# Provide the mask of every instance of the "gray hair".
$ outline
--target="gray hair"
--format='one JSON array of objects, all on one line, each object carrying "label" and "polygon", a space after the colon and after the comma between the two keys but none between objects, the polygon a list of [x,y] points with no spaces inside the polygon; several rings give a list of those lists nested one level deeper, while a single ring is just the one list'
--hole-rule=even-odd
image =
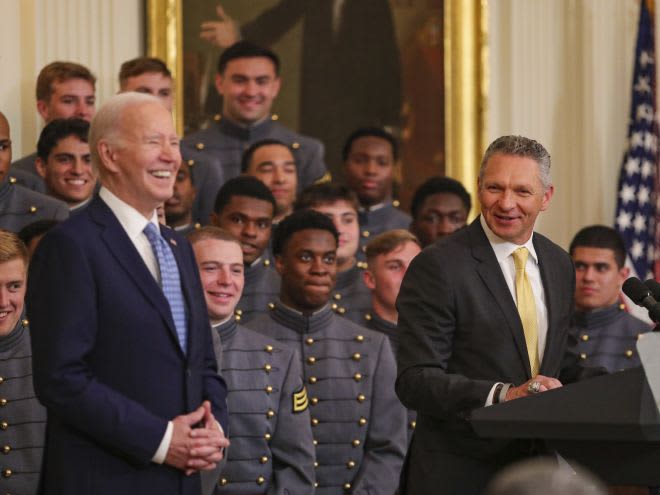
[{"label": "gray hair", "polygon": [[134,92],[127,92],[113,96],[104,103],[96,113],[91,122],[89,133],[89,143],[92,165],[98,171],[103,170],[101,158],[98,151],[98,144],[103,139],[114,144],[118,144],[121,134],[120,121],[123,114],[127,108],[152,103],[162,104],[158,98],[152,95]]},{"label": "gray hair", "polygon": [[559,465],[557,460],[549,458],[537,458],[524,461],[511,465],[499,473],[489,485],[485,495],[607,495],[607,491],[603,483],[590,473],[579,467],[575,467],[575,471],[567,464]]},{"label": "gray hair", "polygon": [[496,154],[515,155],[532,159],[537,162],[539,169],[539,177],[546,191],[551,185],[551,179],[550,175],[551,161],[550,155],[543,145],[537,141],[523,136],[508,135],[500,137],[491,143],[485,152],[481,162],[479,174],[479,181],[481,182],[488,162],[491,157]]}]

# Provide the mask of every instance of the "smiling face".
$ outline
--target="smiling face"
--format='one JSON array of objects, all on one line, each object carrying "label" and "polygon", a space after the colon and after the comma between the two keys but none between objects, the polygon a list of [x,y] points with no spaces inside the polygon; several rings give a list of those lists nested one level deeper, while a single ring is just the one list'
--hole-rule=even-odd
[{"label": "smiling face", "polygon": [[296,231],[287,241],[282,255],[277,256],[275,262],[276,268],[281,277],[281,299],[284,304],[298,311],[308,314],[322,308],[328,301],[336,279],[336,251],[337,247],[334,236],[326,230],[312,229]]},{"label": "smiling face", "polygon": [[95,113],[95,90],[92,83],[84,79],[76,78],[62,81],[56,81],[52,83],[52,92],[48,100],[37,100],[37,109],[44,120],[47,123],[55,119],[76,117],[90,122]]},{"label": "smiling face", "polygon": [[237,304],[241,297],[244,285],[244,268],[241,248],[236,242],[213,239],[204,239],[193,244],[194,251],[201,279],[210,320],[213,324],[217,324],[232,315]]},{"label": "smiling face", "polygon": [[575,303],[578,310],[585,311],[603,308],[614,304],[619,301],[622,286],[629,274],[629,269],[625,267],[618,268],[614,251],[610,249],[593,247],[579,246],[574,249],[571,255],[575,266],[576,278]]},{"label": "smiling face", "polygon": [[212,213],[212,222],[215,226],[225,229],[235,236],[240,241],[245,264],[249,265],[259,258],[267,247],[270,240],[274,212],[272,204],[267,201],[252,197],[234,195],[219,214]]},{"label": "smiling face", "polygon": [[22,258],[16,258],[0,264],[0,336],[6,336],[14,329],[20,318],[24,307],[24,301],[26,289],[26,265]]},{"label": "smiling face", "polygon": [[490,157],[478,185],[483,217],[490,229],[499,237],[506,241],[521,245],[525,243],[531,237],[536,219],[539,213],[547,209],[553,193],[553,187],[544,188],[539,175],[539,165],[531,158],[515,155],[496,153]]},{"label": "smiling face", "polygon": [[247,57],[232,60],[228,62],[223,74],[216,74],[216,88],[223,99],[223,116],[241,124],[251,124],[263,120],[270,112],[272,104],[280,89],[280,80],[275,71],[275,66],[271,60],[266,57]]},{"label": "smiling face", "polygon": [[70,206],[74,206],[90,198],[94,190],[96,182],[96,174],[91,163],[89,144],[83,141],[76,135],[70,135],[59,140],[50,153],[46,162],[37,157],[36,166],[37,172],[45,181],[49,194],[65,202]]},{"label": "smiling face", "polygon": [[171,115],[162,104],[154,102],[135,104],[125,108],[119,120],[115,136],[107,136],[100,139],[98,145],[99,153],[102,163],[102,181],[112,192],[147,218],[151,218],[155,209],[173,195],[173,187],[181,160],[178,137],[175,131]]},{"label": "smiling face", "polygon": [[262,181],[271,191],[276,200],[278,216],[284,216],[291,213],[293,203],[296,197],[297,185],[297,170],[294,158],[288,147],[276,144],[261,146],[254,152],[246,173]]},{"label": "smiling face", "polygon": [[170,111],[172,111],[173,101],[173,82],[171,77],[159,72],[146,72],[136,76],[128,77],[121,88],[122,92],[129,91],[133,91],[153,95],[160,99],[164,106]]},{"label": "smiling face", "polygon": [[394,160],[392,146],[387,140],[376,136],[364,136],[354,140],[352,144],[345,163],[346,181],[347,185],[356,192],[362,205],[368,206],[380,203],[391,197],[394,171]]}]

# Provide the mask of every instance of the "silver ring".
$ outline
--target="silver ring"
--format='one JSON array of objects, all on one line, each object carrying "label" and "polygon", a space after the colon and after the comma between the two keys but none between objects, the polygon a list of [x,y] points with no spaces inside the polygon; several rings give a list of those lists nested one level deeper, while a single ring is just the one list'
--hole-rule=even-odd
[{"label": "silver ring", "polygon": [[535,394],[539,392],[540,391],[541,383],[537,381],[533,381],[528,385],[527,389],[529,393]]}]

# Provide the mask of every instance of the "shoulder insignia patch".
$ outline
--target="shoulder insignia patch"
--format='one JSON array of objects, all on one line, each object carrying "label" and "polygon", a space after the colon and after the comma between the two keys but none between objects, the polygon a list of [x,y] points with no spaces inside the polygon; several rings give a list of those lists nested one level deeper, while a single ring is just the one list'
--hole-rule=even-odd
[{"label": "shoulder insignia patch", "polygon": [[302,385],[300,390],[294,392],[292,396],[292,400],[293,412],[295,414],[304,412],[308,407],[308,398],[306,389],[304,385]]}]

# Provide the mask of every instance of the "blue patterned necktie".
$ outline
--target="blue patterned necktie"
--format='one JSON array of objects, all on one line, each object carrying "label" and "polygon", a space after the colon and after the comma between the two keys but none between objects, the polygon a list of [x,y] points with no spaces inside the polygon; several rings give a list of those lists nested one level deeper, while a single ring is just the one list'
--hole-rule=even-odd
[{"label": "blue patterned necktie", "polygon": [[162,290],[169,304],[171,312],[176,329],[179,342],[185,355],[186,352],[186,343],[187,325],[185,305],[181,285],[180,276],[177,264],[171,249],[154,224],[150,222],[145,228],[144,232],[150,243],[153,251],[156,256],[160,269]]}]

